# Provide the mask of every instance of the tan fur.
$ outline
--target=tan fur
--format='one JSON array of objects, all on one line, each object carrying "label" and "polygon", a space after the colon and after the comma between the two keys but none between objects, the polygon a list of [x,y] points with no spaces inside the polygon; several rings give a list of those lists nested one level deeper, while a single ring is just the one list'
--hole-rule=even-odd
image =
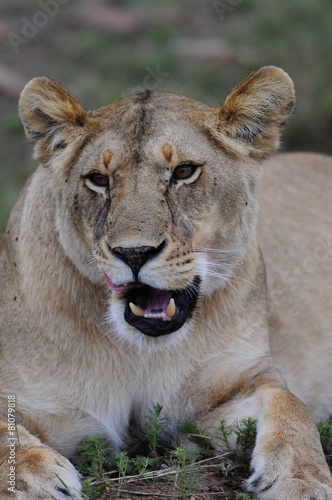
[{"label": "tan fur", "polygon": [[162,144],[161,149],[166,161],[169,162],[172,160],[173,152],[172,146],[170,144],[166,143],[164,144]]},{"label": "tan fur", "polygon": [[[219,425],[221,417],[228,422],[250,416],[258,420],[258,435],[252,461],[253,473],[246,486],[260,499],[331,499],[332,481],[312,418],[296,396],[300,396],[317,420],[332,413],[329,366],[331,355],[331,298],[327,276],[331,274],[331,254],[319,246],[320,237],[331,249],[329,199],[332,186],[332,160],[314,155],[282,155],[271,160],[260,190],[262,209],[259,238],[264,250],[270,294],[268,299],[264,265],[256,232],[258,213],[257,189],[262,177],[262,162],[278,148],[281,127],[293,109],[295,100],[292,82],[282,70],[268,66],[249,76],[231,92],[219,110],[173,94],[149,94],[128,97],[97,111],[86,111],[62,86],[43,77],[32,80],[22,92],[19,111],[28,137],[33,141],[40,166],[24,188],[13,209],[0,247],[1,395],[1,447],[6,450],[7,395],[15,394],[21,444],[17,446],[17,492],[24,492],[24,498],[64,498],[57,475],[65,480],[74,498],[80,498],[78,476],[65,457],[74,458],[81,439],[88,434],[104,434],[113,444],[114,450],[125,445],[130,425],[139,426],[155,403],[161,404],[165,415],[174,421],[191,414],[202,427]],[[195,278],[200,276],[199,297],[192,313],[177,331],[156,337],[146,335],[124,319],[124,293],[107,289],[105,272],[115,288],[138,279],[152,289],[195,292]],[[148,250],[154,254],[136,271],[121,258],[135,247],[137,256]],[[6,460],[1,465],[0,497],[7,496],[6,476],[8,464]],[[106,177],[107,186],[97,184]]]},{"label": "tan fur", "polygon": [[286,379],[290,389],[304,402],[316,421],[320,421],[332,412],[330,389],[332,382],[331,364],[332,352],[331,334],[332,330],[332,300],[331,296],[332,250],[331,159],[323,155],[298,153],[277,156],[266,164],[266,178],[260,189],[261,214],[260,219],[260,241],[266,263],[269,293],[271,344],[274,357],[278,359],[282,372]]}]

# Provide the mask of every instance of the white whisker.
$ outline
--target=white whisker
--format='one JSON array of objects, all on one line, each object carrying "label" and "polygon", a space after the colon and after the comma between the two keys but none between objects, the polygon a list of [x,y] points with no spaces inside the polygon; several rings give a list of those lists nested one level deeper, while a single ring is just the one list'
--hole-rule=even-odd
[{"label": "white whisker", "polygon": [[218,262],[212,261],[208,263],[211,265],[211,266],[223,268],[224,267],[230,267],[228,268],[234,267],[234,266],[233,262],[232,264],[223,262]]},{"label": "white whisker", "polygon": [[258,289],[260,287],[246,279],[239,276],[232,276],[231,280],[239,283],[240,285],[242,281],[248,284],[253,287],[254,287]]},{"label": "white whisker", "polygon": [[232,248],[230,249],[223,249],[209,248],[203,249],[205,248],[201,249],[194,249],[193,252],[202,253],[202,252],[207,254],[212,253],[219,254],[223,254],[221,255],[227,254],[231,255],[235,253],[242,253],[243,250],[241,249]]},{"label": "white whisker", "polygon": [[205,272],[206,276],[219,279],[227,283],[228,284],[237,291],[236,287],[231,283],[232,279],[231,277],[227,276],[224,275],[212,270],[207,269]]}]

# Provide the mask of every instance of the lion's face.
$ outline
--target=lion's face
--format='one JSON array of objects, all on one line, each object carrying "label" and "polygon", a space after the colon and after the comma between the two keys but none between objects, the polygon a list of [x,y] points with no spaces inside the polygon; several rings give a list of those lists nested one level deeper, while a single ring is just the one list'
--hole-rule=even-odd
[{"label": "lion's face", "polygon": [[[277,146],[280,124],[291,110],[294,97],[289,78],[280,70],[265,68],[268,78],[258,72],[243,83],[245,91],[238,86],[218,111],[188,99],[171,94],[144,94],[123,99],[114,105],[94,112],[86,112],[62,87],[46,79],[35,79],[22,93],[20,110],[27,133],[36,143],[36,155],[50,171],[50,183],[57,199],[57,228],[62,246],[67,254],[83,274],[97,283],[105,279],[111,291],[110,320],[115,321],[119,334],[131,339],[144,334],[150,337],[158,337],[178,331],[185,331],[195,313],[197,301],[201,295],[208,295],[231,282],[234,271],[243,259],[250,239],[254,237],[258,209],[255,192],[261,169],[260,164]],[[256,108],[249,108],[247,93],[257,100]],[[54,101],[58,105],[57,116],[47,120],[54,108]],[[270,78],[273,72],[281,88]],[[257,83],[262,96],[257,98]],[[51,93],[53,97],[53,106],[49,105]],[[47,98],[43,93],[46,85],[48,92]]]},{"label": "lion's face", "polygon": [[[250,169],[243,168],[214,145],[202,128],[179,109],[185,100],[172,96],[154,94],[125,99],[118,108],[115,121],[110,111],[107,125],[101,136],[87,145],[75,167],[78,181],[66,204],[71,206],[72,226],[85,225],[84,234],[90,234],[87,244],[113,292],[111,300],[119,302],[116,312],[132,327],[150,336],[160,336],[179,330],[193,312],[199,294],[210,294],[217,287],[223,286],[232,275],[232,271],[242,258],[256,219],[257,206],[254,194],[255,176]],[[79,212],[75,212],[74,203],[76,193]]]}]

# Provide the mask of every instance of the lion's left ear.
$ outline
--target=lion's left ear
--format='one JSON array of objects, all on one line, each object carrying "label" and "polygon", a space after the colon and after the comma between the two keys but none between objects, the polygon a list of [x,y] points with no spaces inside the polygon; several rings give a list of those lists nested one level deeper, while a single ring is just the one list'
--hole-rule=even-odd
[{"label": "lion's left ear", "polygon": [[60,151],[65,148],[76,139],[85,134],[84,127],[86,123],[86,111],[70,93],[58,83],[45,77],[35,78],[26,85],[21,94],[19,102],[19,111],[26,135],[35,145],[35,158],[45,165],[48,165],[49,161]]},{"label": "lion's left ear", "polygon": [[293,83],[289,76],[281,69],[273,66],[267,66],[253,73],[233,89],[224,102],[218,112],[218,128],[220,133],[238,142],[241,150],[246,151],[252,157],[258,160],[264,160],[278,148],[281,130],[287,120],[292,113],[295,103],[295,92]]}]

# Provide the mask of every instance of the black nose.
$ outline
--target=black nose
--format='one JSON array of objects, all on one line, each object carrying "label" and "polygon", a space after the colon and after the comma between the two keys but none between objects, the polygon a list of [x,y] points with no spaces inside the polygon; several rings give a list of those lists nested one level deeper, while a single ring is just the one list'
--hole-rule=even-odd
[{"label": "black nose", "polygon": [[164,240],[158,247],[149,246],[129,247],[109,247],[112,254],[116,257],[120,259],[124,262],[131,268],[134,275],[137,278],[139,272],[145,263],[155,257],[161,253],[165,246]]}]

